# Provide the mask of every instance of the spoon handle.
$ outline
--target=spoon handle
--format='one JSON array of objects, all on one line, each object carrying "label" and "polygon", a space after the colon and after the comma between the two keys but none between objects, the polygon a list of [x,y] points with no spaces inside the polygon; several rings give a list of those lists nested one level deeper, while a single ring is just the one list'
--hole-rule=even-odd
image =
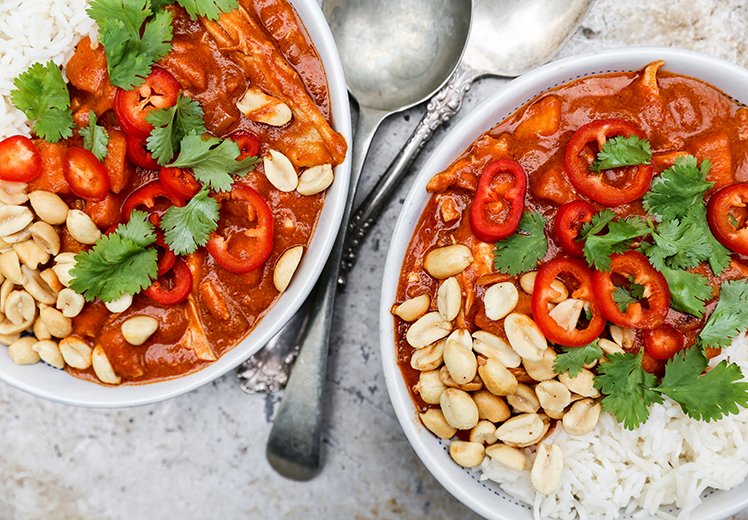
[{"label": "spoon handle", "polygon": [[273,468],[285,477],[296,480],[309,480],[317,474],[320,468],[320,443],[324,387],[331,325],[337,288],[337,280],[348,223],[358,182],[367,152],[377,128],[387,113],[363,108],[359,113],[356,136],[353,145],[349,193],[345,206],[340,230],[329,258],[313,292],[313,299],[308,318],[308,326],[304,328],[299,339],[300,350],[288,382],[269,436],[266,452],[267,459]]},{"label": "spoon handle", "polygon": [[396,188],[409,171],[410,167],[421,150],[437,129],[461,109],[464,97],[475,77],[473,71],[461,63],[448,81],[429,101],[426,112],[404,146],[356,210],[349,222],[346,242],[338,282],[341,286],[346,284],[346,275],[355,263],[358,251],[374,222],[389,201]]}]

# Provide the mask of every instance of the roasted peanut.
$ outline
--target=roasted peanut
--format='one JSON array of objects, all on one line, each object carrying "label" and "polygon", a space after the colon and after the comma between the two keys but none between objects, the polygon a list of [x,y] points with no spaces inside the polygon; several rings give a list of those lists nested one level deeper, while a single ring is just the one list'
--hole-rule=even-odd
[{"label": "roasted peanut", "polygon": [[426,347],[413,351],[411,358],[411,365],[415,370],[424,371],[429,371],[437,369],[442,365],[443,359],[443,351],[446,340],[441,340]]},{"label": "roasted peanut", "polygon": [[493,285],[488,288],[484,295],[484,303],[486,316],[492,320],[500,320],[506,316],[515,309],[519,299],[518,291],[513,283],[507,282],[502,282]]},{"label": "roasted peanut", "polygon": [[457,429],[449,425],[440,409],[430,408],[426,412],[419,414],[421,420],[428,430],[435,434],[438,437],[444,439],[450,439],[456,434]]},{"label": "roasted peanut", "polygon": [[565,385],[570,391],[585,397],[590,397],[595,398],[600,396],[600,390],[594,387],[594,374],[588,370],[583,368],[582,370],[573,377],[570,377],[568,371],[558,376],[559,381]]},{"label": "roasted peanut", "polygon": [[430,297],[426,294],[420,295],[405,301],[393,309],[393,313],[395,314],[405,321],[410,322],[414,321],[426,313],[430,306]]},{"label": "roasted peanut", "polygon": [[486,444],[490,445],[496,443],[497,439],[495,435],[496,427],[492,422],[485,420],[479,420],[475,427],[471,430],[469,438],[470,441],[482,444]]},{"label": "roasted peanut", "polygon": [[24,323],[31,323],[35,319],[37,307],[33,297],[24,290],[14,290],[9,294],[5,303],[4,311],[7,318],[16,325],[20,325]]},{"label": "roasted peanut", "polygon": [[541,403],[534,389],[529,385],[520,383],[514,393],[507,396],[506,398],[507,402],[516,412],[523,413],[536,413],[540,409]]},{"label": "roasted peanut", "polygon": [[72,318],[78,315],[81,311],[85,303],[84,297],[71,289],[65,287],[58,295],[56,302],[56,307],[66,318]]},{"label": "roasted peanut", "polygon": [[549,446],[543,443],[538,446],[536,457],[531,470],[531,481],[535,490],[544,495],[549,495],[555,492],[559,485],[564,462],[564,456],[559,446],[554,443]]},{"label": "roasted peanut", "polygon": [[12,205],[22,204],[30,198],[27,193],[28,189],[28,184],[24,182],[17,182],[0,180],[0,203]]},{"label": "roasted peanut", "polygon": [[430,275],[437,279],[445,279],[458,274],[465,270],[474,260],[471,250],[467,246],[460,244],[455,244],[433,249],[426,254],[424,261],[424,268]]},{"label": "roasted peanut", "polygon": [[467,330],[463,329],[456,329],[447,339],[444,348],[443,355],[444,363],[452,379],[459,385],[463,385],[473,380],[477,372],[478,366],[477,360],[472,348],[472,338]]},{"label": "roasted peanut", "polygon": [[565,431],[571,435],[584,435],[592,431],[595,427],[599,419],[602,408],[600,403],[589,398],[585,398],[574,403],[568,412],[564,415],[562,423]]},{"label": "roasted peanut", "polygon": [[504,399],[491,393],[488,390],[482,389],[473,393],[472,397],[478,409],[479,415],[479,419],[484,419],[494,423],[499,423],[508,419],[511,415],[510,409]]},{"label": "roasted peanut", "polygon": [[46,223],[53,225],[60,225],[66,222],[68,211],[69,209],[66,203],[56,194],[49,191],[40,190],[36,191],[32,191],[28,196],[32,207],[39,218]]},{"label": "roasted peanut", "polygon": [[58,347],[65,363],[75,368],[81,369],[85,369],[91,366],[92,360],[92,353],[93,349],[82,339],[74,336],[69,336],[60,340]]},{"label": "roasted peanut", "polygon": [[21,266],[23,278],[25,279],[24,288],[34,299],[43,304],[52,305],[57,302],[58,295],[42,277],[42,273],[36,270],[31,269],[25,265]]},{"label": "roasted peanut", "polygon": [[14,250],[10,250],[0,254],[0,270],[6,279],[15,284],[22,285],[25,283],[21,268],[21,264],[17,252]]},{"label": "roasted peanut", "polygon": [[55,229],[49,223],[42,221],[36,221],[28,229],[35,244],[46,253],[53,256],[59,253],[61,244],[59,235]]},{"label": "roasted peanut", "polygon": [[76,209],[68,210],[66,222],[67,228],[73,238],[83,244],[95,244],[102,234],[90,217],[82,211]]},{"label": "roasted peanut", "polygon": [[463,430],[468,430],[474,427],[478,421],[478,410],[476,404],[468,393],[456,388],[447,388],[442,394],[440,398],[440,406],[446,420],[452,427]]},{"label": "roasted peanut", "polygon": [[21,231],[33,221],[34,216],[30,209],[24,206],[11,205],[0,206],[0,237],[6,237]]},{"label": "roasted peanut", "polygon": [[439,404],[441,395],[444,390],[448,387],[441,381],[439,371],[440,370],[420,371],[418,383],[414,386],[414,391],[419,394],[422,400],[428,404]]},{"label": "roasted peanut", "polygon": [[92,353],[92,364],[95,374],[103,383],[114,384],[118,384],[121,382],[121,378],[114,371],[103,348],[99,345],[96,345]]},{"label": "roasted peanut", "polygon": [[37,269],[40,264],[46,264],[49,260],[50,254],[40,248],[34,240],[27,240],[12,245],[16,252],[21,263],[31,269]]},{"label": "roasted peanut", "polygon": [[34,364],[40,361],[39,353],[33,349],[33,345],[37,343],[37,339],[32,336],[24,336],[9,344],[8,349],[8,354],[12,361],[19,365],[25,365]]},{"label": "roasted peanut", "polygon": [[534,413],[530,414],[523,414],[515,416],[507,420],[497,428],[496,437],[504,443],[520,445],[526,445],[534,443],[538,441],[546,431],[544,423],[539,414]]},{"label": "roasted peanut", "polygon": [[559,326],[571,332],[575,329],[582,311],[584,309],[585,301],[573,298],[569,298],[559,303],[548,313],[550,317],[554,319]]},{"label": "roasted peanut", "polygon": [[485,453],[494,460],[510,468],[520,471],[524,469],[527,463],[525,455],[519,450],[510,446],[500,443],[485,448]]},{"label": "roasted peanut", "polygon": [[540,404],[544,410],[548,411],[557,412],[561,411],[568,406],[571,401],[571,394],[566,386],[557,380],[542,381],[536,386],[535,391]]},{"label": "roasted peanut", "polygon": [[146,341],[155,333],[159,326],[158,320],[150,316],[134,316],[123,322],[121,326],[121,331],[124,338],[129,344],[136,346],[142,345]]},{"label": "roasted peanut", "polygon": [[549,347],[544,350],[541,359],[537,361],[532,361],[527,359],[523,359],[522,363],[528,375],[534,380],[539,381],[549,380],[555,378],[556,374],[553,368],[555,362],[556,356],[555,352]]},{"label": "roasted peanut", "polygon": [[406,339],[411,346],[417,349],[425,347],[447,336],[452,329],[451,323],[443,319],[439,312],[431,312],[423,316],[411,325],[406,334]]},{"label": "roasted peanut", "polygon": [[485,362],[478,367],[478,372],[486,388],[493,394],[499,396],[506,396],[515,392],[518,386],[518,382],[515,376],[495,358],[485,358]]},{"label": "roasted peanut", "polygon": [[290,192],[296,190],[299,181],[297,173],[291,161],[283,154],[276,150],[270,150],[268,156],[263,157],[263,163],[265,175],[272,185],[277,189],[283,192]]},{"label": "roasted peanut", "polygon": [[444,320],[449,321],[454,320],[460,312],[462,301],[462,293],[460,285],[455,277],[450,277],[443,281],[438,290],[437,295],[437,309]]},{"label": "roasted peanut", "polygon": [[300,176],[297,190],[300,194],[308,196],[319,193],[327,189],[332,183],[334,179],[334,175],[332,167],[329,163],[311,167],[303,171]]},{"label": "roasted peanut", "polygon": [[32,345],[32,349],[36,351],[42,360],[55,367],[61,369],[65,367],[65,362],[58,345],[54,340],[45,340],[43,341],[38,341]]},{"label": "roasted peanut", "polygon": [[625,353],[620,345],[612,341],[605,338],[601,338],[598,340],[598,344],[605,354]]},{"label": "roasted peanut", "polygon": [[44,324],[46,328],[53,337],[62,338],[69,336],[72,332],[72,322],[71,318],[66,317],[58,310],[54,308],[45,306],[44,308],[40,309],[39,318]]},{"label": "roasted peanut", "polygon": [[473,345],[473,349],[478,353],[490,358],[493,357],[499,360],[506,368],[517,368],[521,363],[521,358],[503,339],[495,335],[485,331],[477,331],[473,333],[474,340]]},{"label": "roasted peanut", "polygon": [[[551,288],[559,295],[549,299],[550,302],[556,304],[565,300],[568,296],[568,290],[561,280],[555,279],[551,284]],[[522,275],[520,279],[520,285],[525,292],[532,295],[536,277],[537,277],[537,271],[532,271]]]},{"label": "roasted peanut", "polygon": [[609,329],[612,340],[625,350],[629,349],[633,346],[634,340],[634,331],[631,329],[625,328],[615,325],[610,325]]},{"label": "roasted peanut", "polygon": [[289,284],[301,260],[303,253],[303,246],[299,245],[292,248],[284,252],[278,260],[275,267],[273,277],[274,287],[280,292],[285,291]]},{"label": "roasted peanut", "polygon": [[480,466],[484,456],[484,447],[482,443],[463,441],[459,440],[455,440],[450,443],[449,449],[451,458],[458,464],[468,468]]},{"label": "roasted peanut", "polygon": [[544,352],[547,348],[547,341],[542,333],[533,320],[524,314],[516,313],[511,313],[505,319],[504,324],[505,330],[509,343],[516,352],[524,359],[532,361],[541,361]]},{"label": "roasted peanut", "polygon": [[123,312],[129,308],[132,303],[132,295],[126,293],[118,298],[110,302],[105,302],[105,305],[108,310],[113,313],[119,313]]}]

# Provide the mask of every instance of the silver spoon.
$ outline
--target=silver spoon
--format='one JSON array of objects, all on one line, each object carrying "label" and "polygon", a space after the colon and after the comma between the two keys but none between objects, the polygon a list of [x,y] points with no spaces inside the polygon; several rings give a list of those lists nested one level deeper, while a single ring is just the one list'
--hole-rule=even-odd
[{"label": "silver spoon", "polygon": [[316,286],[307,326],[302,332],[299,354],[287,384],[268,442],[266,455],[271,465],[282,475],[295,480],[309,480],[320,470],[320,442],[323,392],[330,332],[340,264],[348,221],[352,208],[356,188],[368,149],[378,126],[389,115],[413,106],[427,99],[445,83],[458,64],[468,38],[472,0],[326,0],[324,10],[340,53],[349,91],[358,103],[359,113],[352,151],[350,190],[340,231],[329,259]]},{"label": "silver spoon", "polygon": [[[359,206],[351,218],[339,278],[344,284],[344,276],[355,262],[357,253],[373,222],[390,199],[392,194],[433,132],[461,109],[463,97],[474,80],[487,75],[512,77],[521,74],[549,61],[571,37],[593,4],[595,0],[474,0],[474,14],[468,44],[459,66],[447,84],[429,101],[426,113],[398,155]],[[242,389],[248,393],[274,392],[284,387],[298,351],[298,344],[288,340],[296,337],[302,327],[306,313],[300,310],[276,336],[257,354],[244,362],[237,373]]]},{"label": "silver spoon", "polygon": [[517,76],[549,61],[568,41],[581,23],[595,0],[474,0],[472,25],[468,44],[459,66],[449,81],[429,102],[426,113],[400,152],[353,214],[349,226],[339,279],[340,284],[345,284],[345,275],[354,265],[358,251],[374,221],[386,205],[394,191],[433,132],[460,110],[465,93],[476,79],[489,75],[510,77]]}]

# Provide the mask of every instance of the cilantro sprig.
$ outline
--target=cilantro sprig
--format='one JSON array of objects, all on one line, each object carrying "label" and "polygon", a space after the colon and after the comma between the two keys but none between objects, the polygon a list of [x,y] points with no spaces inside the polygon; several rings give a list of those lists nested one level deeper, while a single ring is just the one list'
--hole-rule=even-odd
[{"label": "cilantro sprig", "polygon": [[513,276],[536,269],[538,262],[547,254],[548,241],[544,232],[546,220],[542,214],[535,212],[524,212],[516,233],[495,244],[494,255],[494,266],[496,270]]},{"label": "cilantro sprig", "polygon": [[32,123],[32,130],[41,138],[52,143],[72,136],[74,125],[70,103],[69,93],[60,69],[51,60],[45,65],[37,62],[14,80],[14,89],[11,93],[11,100],[15,107],[23,112]]},{"label": "cilantro sprig", "polygon": [[171,50],[172,28],[172,14],[166,10],[159,10],[154,16],[149,0],[92,0],[87,13],[99,26],[99,39],[105,49],[110,82],[115,86],[128,90],[141,85],[150,73],[154,64]]},{"label": "cilantro sprig", "polygon": [[703,196],[715,183],[706,181],[706,177],[712,165],[708,160],[704,160],[699,167],[697,158],[691,155],[684,155],[676,158],[674,165],[652,179],[649,192],[644,194],[642,202],[645,210],[660,220],[670,220],[683,217],[689,208],[698,204],[703,205]]},{"label": "cilantro sprig", "polygon": [[163,109],[151,110],[146,117],[146,121],[154,126],[147,140],[147,145],[153,156],[161,166],[168,164],[179,151],[181,142],[189,134],[203,135],[206,131],[203,119],[204,112],[198,101],[184,96],[180,93],[174,106]]},{"label": "cilantro sprig", "polygon": [[164,231],[165,241],[174,253],[180,255],[193,253],[197,248],[206,244],[209,238],[210,233],[216,230],[219,217],[219,203],[209,195],[209,190],[204,186],[184,207],[171,206],[166,212],[160,224],[160,228]]},{"label": "cilantro sprig", "polygon": [[148,221],[146,212],[136,210],[131,213],[130,221],[126,224],[120,224],[113,234],[102,236],[91,250],[82,252],[76,255],[76,264],[71,271],[72,278],[70,287],[90,302],[98,298],[105,302],[111,302],[125,294],[135,294],[150,286],[157,275],[157,249],[150,247],[156,240],[153,224]]},{"label": "cilantro sprig", "polygon": [[597,155],[589,170],[598,171],[620,167],[647,164],[651,163],[652,156],[651,145],[646,139],[641,139],[635,135],[631,135],[627,137],[621,136],[616,136],[610,139],[605,142],[602,149]]},{"label": "cilantro sprig", "polygon": [[581,347],[569,347],[558,345],[562,352],[557,355],[553,365],[554,373],[559,374],[568,372],[569,377],[573,378],[582,371],[583,367],[601,358],[604,353],[596,338],[593,342]]},{"label": "cilantro sprig", "polygon": [[[589,265],[600,271],[610,271],[611,267],[610,256],[615,253],[620,253],[629,249],[633,240],[649,233],[650,229],[645,221],[635,216],[615,220],[616,216],[612,211],[607,209],[595,214],[590,222],[584,224],[581,231],[581,237],[586,241],[583,250],[585,258]],[[607,233],[599,234],[607,227]]]},{"label": "cilantro sprig", "polygon": [[699,344],[705,347],[720,347],[729,345],[740,332],[748,329],[748,279],[732,281],[726,281],[721,284],[719,294],[719,301],[698,337]]},{"label": "cilantro sprig", "polygon": [[178,3],[189,13],[192,18],[197,19],[198,16],[203,16],[209,19],[214,20],[218,18],[222,12],[227,13],[239,6],[237,0],[178,0]]},{"label": "cilantro sprig", "polygon": [[84,147],[92,152],[99,161],[103,161],[107,154],[107,148],[110,137],[108,131],[102,126],[97,125],[97,118],[93,110],[89,110],[89,120],[87,126],[80,129],[79,133],[83,140]]}]

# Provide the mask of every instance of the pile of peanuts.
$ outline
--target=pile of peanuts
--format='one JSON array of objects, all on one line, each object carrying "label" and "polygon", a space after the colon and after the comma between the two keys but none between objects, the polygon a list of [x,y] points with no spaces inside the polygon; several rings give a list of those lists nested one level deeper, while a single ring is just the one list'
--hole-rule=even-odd
[{"label": "pile of peanuts", "polygon": [[[554,421],[558,421],[569,435],[584,435],[594,429],[601,413],[600,392],[593,384],[594,375],[588,366],[574,376],[554,373],[555,352],[531,317],[515,311],[519,298],[519,290],[532,294],[537,271],[526,273],[519,278],[520,290],[513,282],[499,282],[488,287],[483,296],[486,315],[491,320],[502,320],[507,340],[484,330],[469,331],[463,328],[455,328],[453,323],[463,309],[463,295],[459,276],[473,261],[471,250],[460,243],[432,249],[424,259],[424,269],[440,282],[436,297],[436,310],[432,310],[431,298],[425,293],[393,306],[392,313],[410,324],[405,340],[414,349],[409,363],[420,375],[414,390],[426,404],[434,406],[419,415],[423,425],[441,439],[452,439],[458,430],[469,430],[469,440],[452,440],[449,449],[452,460],[465,467],[479,467],[486,455],[510,468],[524,471],[528,462],[523,449],[536,445],[536,456],[531,469],[531,482],[539,493],[550,495],[557,489],[563,466],[563,453],[556,443],[549,445],[542,442]],[[586,303],[569,297],[569,291],[559,279],[552,286],[557,294],[551,314],[560,325],[573,330]],[[633,342],[633,331],[611,325],[610,339],[600,338],[599,345],[606,354],[619,353]]]},{"label": "pile of peanuts", "polygon": [[[75,265],[75,253],[61,251],[60,229],[64,226],[73,238],[83,244],[94,244],[102,234],[86,212],[69,208],[63,199],[53,192],[40,190],[29,192],[27,183],[0,181],[0,342],[7,344],[9,357],[19,365],[35,364],[42,361],[61,369],[68,365],[82,370],[92,366],[95,374],[103,383],[118,384],[121,380],[115,373],[101,345],[92,346],[85,340],[73,334],[72,319],[81,312],[85,304],[84,297],[69,288],[71,278],[70,271]],[[122,334],[130,344],[142,344],[158,329],[158,322],[152,317],[136,316],[122,323]],[[106,306],[113,312],[120,312],[129,307],[133,297],[126,295]]]}]

